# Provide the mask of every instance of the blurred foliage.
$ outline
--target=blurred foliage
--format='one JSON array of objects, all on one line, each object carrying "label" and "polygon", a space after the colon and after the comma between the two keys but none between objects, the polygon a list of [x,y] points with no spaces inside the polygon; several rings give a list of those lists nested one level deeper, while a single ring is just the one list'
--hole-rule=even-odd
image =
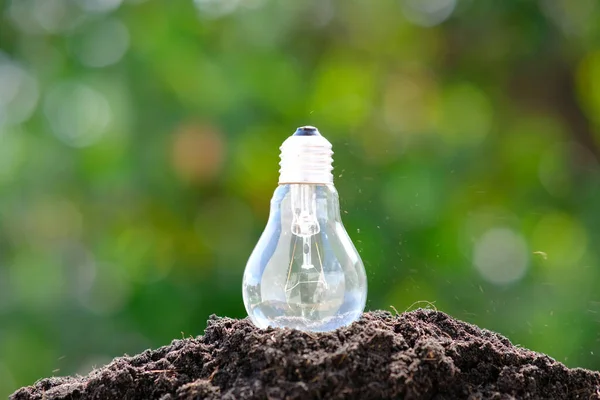
[{"label": "blurred foliage", "polygon": [[242,318],[241,280],[246,261],[265,224],[278,172],[278,146],[298,125],[315,124],[334,145],[336,177],[346,227],[365,260],[369,282],[368,309],[408,309],[428,300],[445,312],[507,335],[513,342],[548,354],[569,365],[600,369],[600,167],[600,3],[595,0],[509,0],[498,2],[467,0],[292,0],[0,0],[0,397],[45,375],[83,373],[115,356],[165,344],[173,338],[201,334],[210,313]]}]

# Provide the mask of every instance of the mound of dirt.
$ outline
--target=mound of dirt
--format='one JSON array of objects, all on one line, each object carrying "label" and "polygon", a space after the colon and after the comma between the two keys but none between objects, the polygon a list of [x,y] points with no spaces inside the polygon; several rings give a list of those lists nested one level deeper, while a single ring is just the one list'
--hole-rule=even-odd
[{"label": "mound of dirt", "polygon": [[20,389],[10,397],[14,400],[45,399],[295,399],[536,399],[600,399],[600,373],[581,369],[571,369],[545,355],[514,346],[503,336],[454,319],[444,313],[430,310],[419,310],[395,316],[386,312],[369,312],[351,326],[327,333],[307,333],[293,330],[271,329],[261,330],[253,326],[250,321],[211,317],[204,335],[194,339],[175,340],[169,345],[131,357],[121,357],[84,377],[49,378],[38,381],[35,385]]}]

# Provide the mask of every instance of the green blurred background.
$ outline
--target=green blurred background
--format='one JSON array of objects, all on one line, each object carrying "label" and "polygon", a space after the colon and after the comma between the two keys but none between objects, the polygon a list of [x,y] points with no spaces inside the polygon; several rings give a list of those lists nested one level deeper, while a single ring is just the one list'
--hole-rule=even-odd
[{"label": "green blurred background", "polygon": [[438,309],[508,336],[513,342],[546,353],[570,366],[600,369],[600,66],[600,3],[596,0],[483,1],[469,0],[292,0],[0,0],[0,398],[44,376],[85,373],[116,356],[170,343],[173,338],[201,334],[209,314],[245,317],[240,284],[246,261],[267,220],[270,198],[277,183],[279,146],[299,125],[315,124],[334,145],[336,186],[339,190],[345,225],[365,261],[369,283],[368,309],[405,310],[432,302]]}]

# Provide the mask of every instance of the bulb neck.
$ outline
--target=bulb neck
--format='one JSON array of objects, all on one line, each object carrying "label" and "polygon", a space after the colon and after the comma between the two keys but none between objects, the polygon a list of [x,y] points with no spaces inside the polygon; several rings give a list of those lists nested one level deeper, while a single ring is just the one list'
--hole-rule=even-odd
[{"label": "bulb neck", "polygon": [[333,184],[333,176],[332,172],[333,154],[331,143],[320,134],[315,127],[299,127],[295,134],[285,140],[280,148],[281,152],[280,157],[280,171],[279,184]]}]

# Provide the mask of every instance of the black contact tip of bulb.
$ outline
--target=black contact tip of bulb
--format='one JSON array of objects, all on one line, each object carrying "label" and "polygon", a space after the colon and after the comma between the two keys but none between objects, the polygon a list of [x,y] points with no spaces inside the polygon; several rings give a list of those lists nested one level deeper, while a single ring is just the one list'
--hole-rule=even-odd
[{"label": "black contact tip of bulb", "polygon": [[297,129],[293,135],[294,136],[320,136],[318,129],[312,126],[304,126],[297,128]]}]

